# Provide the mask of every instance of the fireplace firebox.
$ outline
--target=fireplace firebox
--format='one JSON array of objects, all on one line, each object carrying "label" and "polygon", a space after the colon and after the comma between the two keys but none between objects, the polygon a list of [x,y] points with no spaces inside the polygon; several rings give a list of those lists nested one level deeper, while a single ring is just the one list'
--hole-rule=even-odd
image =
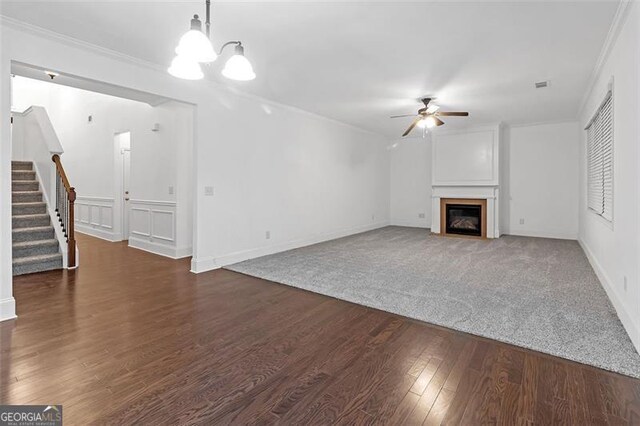
[{"label": "fireplace firebox", "polygon": [[459,234],[466,235],[481,236],[481,205],[466,205],[448,204],[446,208],[446,232],[449,234]]},{"label": "fireplace firebox", "polygon": [[441,234],[446,235],[486,238],[486,200],[476,199],[441,199]]}]

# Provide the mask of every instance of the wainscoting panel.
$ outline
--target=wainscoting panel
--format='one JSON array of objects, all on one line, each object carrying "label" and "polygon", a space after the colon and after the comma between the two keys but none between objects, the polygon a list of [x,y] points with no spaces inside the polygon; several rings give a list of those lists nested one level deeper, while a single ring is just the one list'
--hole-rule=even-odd
[{"label": "wainscoting panel", "polygon": [[75,222],[77,231],[83,233],[112,241],[120,241],[122,237],[114,232],[114,199],[101,197],[78,196],[75,203]]},{"label": "wainscoting panel", "polygon": [[152,236],[166,241],[175,242],[175,222],[174,217],[175,215],[173,211],[159,210],[152,210],[151,214],[152,216],[152,230],[153,228]]},{"label": "wainscoting panel", "polygon": [[432,186],[499,186],[499,162],[500,126],[491,126],[462,131],[456,130],[440,132],[434,135],[432,146]]},{"label": "wainscoting panel", "polygon": [[151,236],[150,210],[147,208],[133,207],[134,204],[132,202],[130,221],[130,233],[136,235],[147,237]]},{"label": "wainscoting panel", "polygon": [[176,245],[176,203],[163,201],[131,199],[131,213],[129,246],[141,249],[162,255],[174,258],[182,257],[178,252]]},{"label": "wainscoting panel", "polygon": [[109,206],[101,206],[100,208],[101,226],[104,228],[109,229],[113,229],[113,207]]}]

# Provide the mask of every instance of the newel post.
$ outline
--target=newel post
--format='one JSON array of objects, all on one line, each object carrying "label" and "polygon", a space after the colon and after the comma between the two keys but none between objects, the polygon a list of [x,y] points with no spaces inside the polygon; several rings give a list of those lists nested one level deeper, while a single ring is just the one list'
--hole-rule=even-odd
[{"label": "newel post", "polygon": [[68,228],[69,226],[68,235],[68,267],[72,268],[76,266],[76,248],[74,228],[75,227],[74,218],[74,204],[76,199],[76,195],[75,188],[71,187],[68,194],[69,204],[69,221]]}]

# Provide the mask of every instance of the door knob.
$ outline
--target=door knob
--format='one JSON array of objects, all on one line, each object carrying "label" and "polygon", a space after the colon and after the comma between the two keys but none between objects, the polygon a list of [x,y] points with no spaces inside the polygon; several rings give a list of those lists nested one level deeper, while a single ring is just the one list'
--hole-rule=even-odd
[{"label": "door knob", "polygon": [[125,201],[129,201],[129,198],[125,198]]}]

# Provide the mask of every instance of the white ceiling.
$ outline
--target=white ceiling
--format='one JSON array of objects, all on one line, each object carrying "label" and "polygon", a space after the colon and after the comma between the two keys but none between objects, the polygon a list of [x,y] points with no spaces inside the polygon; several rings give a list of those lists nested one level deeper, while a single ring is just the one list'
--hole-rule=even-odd
[{"label": "white ceiling", "polygon": [[[259,78],[245,83],[229,82],[244,91],[390,136],[399,136],[411,119],[389,119],[389,115],[411,113],[420,106],[416,100],[425,95],[436,95],[444,109],[470,111],[471,118],[448,118],[448,126],[502,122],[516,124],[574,119],[618,6],[618,1],[486,2],[220,2],[213,2],[213,37],[216,47],[228,40],[241,39]],[[186,29],[193,13],[204,14],[204,2],[123,2],[2,1],[1,14],[165,66],[171,61],[177,40]],[[218,75],[223,63],[220,59],[206,71],[211,79],[226,81]],[[551,80],[550,88],[535,90],[534,81]]]}]

